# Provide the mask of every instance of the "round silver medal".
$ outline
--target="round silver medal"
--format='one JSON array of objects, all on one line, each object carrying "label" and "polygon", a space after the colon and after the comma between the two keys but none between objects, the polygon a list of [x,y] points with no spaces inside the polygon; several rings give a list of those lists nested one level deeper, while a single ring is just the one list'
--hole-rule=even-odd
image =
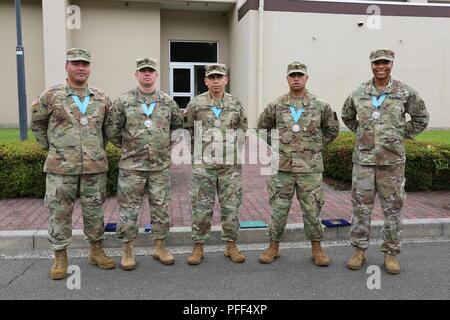
[{"label": "round silver medal", "polygon": [[148,128],[150,128],[152,125],[152,121],[150,119],[146,119],[148,120],[145,120],[144,125]]},{"label": "round silver medal", "polygon": [[86,126],[88,123],[88,119],[84,117],[83,116],[80,120],[80,124],[84,126]]},{"label": "round silver medal", "polygon": [[300,131],[300,125],[296,124],[295,123],[292,127],[292,131],[297,133],[298,132]]},{"label": "round silver medal", "polygon": [[216,127],[220,127],[221,125],[221,121],[219,120],[215,120],[214,123],[215,128]]},{"label": "round silver medal", "polygon": [[373,119],[379,119],[381,115],[380,112],[376,111],[375,110],[372,114]]}]

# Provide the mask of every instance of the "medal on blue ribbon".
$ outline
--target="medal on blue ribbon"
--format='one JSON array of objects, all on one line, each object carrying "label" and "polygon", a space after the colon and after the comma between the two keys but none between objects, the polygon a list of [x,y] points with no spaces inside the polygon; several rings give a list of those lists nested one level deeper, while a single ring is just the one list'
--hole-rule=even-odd
[{"label": "medal on blue ribbon", "polygon": [[[81,102],[78,96],[74,95],[72,95],[72,98],[75,103],[80,111],[81,114],[84,115],[86,113],[88,104],[89,104],[90,99],[90,95],[85,96],[83,102]],[[85,126],[88,124],[88,120],[86,117],[82,117],[80,120],[80,124],[84,126]]]},{"label": "medal on blue ribbon", "polygon": [[374,108],[374,110],[372,114],[373,119],[379,119],[381,115],[380,110],[380,108],[384,100],[385,100],[386,94],[382,94],[377,100],[377,97],[373,95],[372,96],[372,101]]},{"label": "medal on blue ribbon", "polygon": [[144,121],[144,125],[148,128],[150,128],[152,125],[152,121],[149,119],[153,112],[156,105],[156,102],[153,102],[148,105],[142,101],[141,106],[148,119]]},{"label": "medal on blue ribbon", "polygon": [[293,119],[295,124],[292,127],[292,131],[295,132],[299,132],[300,130],[300,126],[298,123],[299,120],[303,111],[303,108],[299,108],[296,112],[294,105],[290,105],[290,107],[291,115]]},{"label": "medal on blue ribbon", "polygon": [[216,127],[220,127],[221,125],[221,121],[219,120],[221,113],[224,110],[215,106],[211,106],[211,110],[212,110],[216,118],[216,120],[214,122],[214,126]]}]

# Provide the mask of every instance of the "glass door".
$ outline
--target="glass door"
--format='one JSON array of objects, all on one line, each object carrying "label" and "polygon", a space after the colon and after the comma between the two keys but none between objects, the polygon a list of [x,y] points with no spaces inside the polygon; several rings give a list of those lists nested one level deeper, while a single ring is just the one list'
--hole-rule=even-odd
[{"label": "glass door", "polygon": [[191,99],[195,96],[194,85],[194,66],[191,64],[175,63],[171,63],[170,68],[170,94],[177,103],[180,108],[185,108]]},{"label": "glass door", "polygon": [[169,52],[170,60],[169,85],[171,97],[176,101],[181,109],[185,109],[191,98],[208,90],[204,82],[204,77],[205,65],[209,63],[214,63],[218,61],[218,42],[177,41],[170,41],[170,47]]}]

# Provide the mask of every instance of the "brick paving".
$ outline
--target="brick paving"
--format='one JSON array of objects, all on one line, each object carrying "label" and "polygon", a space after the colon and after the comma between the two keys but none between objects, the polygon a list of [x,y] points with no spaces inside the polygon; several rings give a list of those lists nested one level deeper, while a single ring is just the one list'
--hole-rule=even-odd
[{"label": "brick paving", "polygon": [[[0,200],[0,230],[20,230],[47,229],[48,213],[42,199],[30,199],[14,199]],[[270,217],[270,209],[266,187],[268,176],[259,175],[260,166],[256,165],[243,165],[243,203],[241,207],[241,221],[248,220],[263,220],[269,223]],[[402,213],[402,219],[435,218],[450,218],[450,190],[441,192],[409,192]],[[170,207],[171,225],[178,227],[191,225],[191,209],[189,193],[191,165],[173,165],[171,169],[172,185],[172,202]],[[350,191],[338,191],[325,184],[325,204],[322,210],[321,218],[340,218],[351,219],[351,198]],[[105,222],[117,222],[119,210],[116,199],[112,197],[107,199],[104,205],[105,211]],[[287,223],[300,223],[302,220],[298,201],[294,199]],[[75,204],[75,209],[73,215],[73,223],[74,229],[82,229],[82,218],[80,205],[78,199]],[[138,219],[141,227],[150,222],[149,207],[145,200]],[[383,220],[383,215],[377,198],[374,210],[373,220]],[[214,209],[213,225],[221,225],[217,203]]]}]

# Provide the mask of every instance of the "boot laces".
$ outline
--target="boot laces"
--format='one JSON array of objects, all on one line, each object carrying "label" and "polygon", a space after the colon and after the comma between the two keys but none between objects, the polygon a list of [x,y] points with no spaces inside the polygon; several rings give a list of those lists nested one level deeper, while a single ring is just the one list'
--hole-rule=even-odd
[{"label": "boot laces", "polygon": [[196,253],[201,254],[202,254],[202,250],[203,251],[201,246],[196,244],[195,246],[194,244],[193,254],[198,254]]},{"label": "boot laces", "polygon": [[132,257],[133,247],[130,245],[126,245],[124,248],[124,254],[127,259],[131,259]]},{"label": "boot laces", "polygon": [[64,264],[64,255],[57,255],[55,261],[56,259],[56,268],[62,268]]},{"label": "boot laces", "polygon": [[94,246],[93,250],[100,256],[105,259],[108,258],[103,250],[100,246]]}]

